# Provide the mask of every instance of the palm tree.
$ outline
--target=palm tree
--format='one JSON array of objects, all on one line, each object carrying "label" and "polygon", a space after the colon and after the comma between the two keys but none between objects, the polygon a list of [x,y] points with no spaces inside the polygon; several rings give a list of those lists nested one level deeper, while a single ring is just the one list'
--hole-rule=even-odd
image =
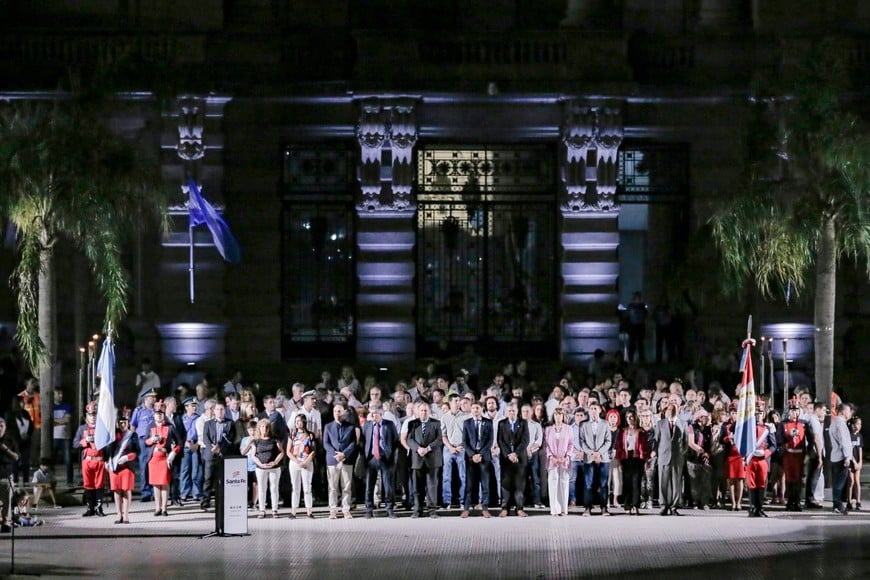
[{"label": "palm tree", "polygon": [[[805,64],[787,86],[789,90],[754,99],[746,140],[743,188],[726,199],[710,219],[731,291],[751,280],[767,299],[788,285],[799,293],[814,281],[815,365],[816,394],[819,400],[830,401],[834,371],[834,330],[837,263],[844,258],[870,263],[870,139],[861,119],[847,110],[843,98],[846,93],[846,72],[833,42],[825,41],[809,50]],[[771,167],[778,167],[782,174],[771,176]]]},{"label": "palm tree", "polygon": [[[93,280],[106,301],[105,328],[115,327],[126,311],[128,280],[122,262],[122,248],[127,235],[144,225],[148,217],[165,221],[166,196],[160,185],[156,164],[152,167],[142,162],[131,144],[113,133],[101,117],[99,103],[59,94],[52,102],[13,102],[0,106],[0,216],[15,224],[18,232],[17,248],[19,259],[10,280],[18,303],[18,326],[16,339],[27,364],[40,383],[42,417],[52,417],[54,374],[58,353],[56,331],[56,280],[53,272],[58,248],[64,246],[82,254],[90,265]],[[52,430],[42,428],[40,446],[42,456],[51,456]]]}]

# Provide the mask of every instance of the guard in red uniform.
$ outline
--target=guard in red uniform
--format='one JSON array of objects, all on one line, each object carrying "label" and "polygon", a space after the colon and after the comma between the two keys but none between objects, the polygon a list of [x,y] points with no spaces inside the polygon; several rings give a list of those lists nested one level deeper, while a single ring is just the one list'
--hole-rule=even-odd
[{"label": "guard in red uniform", "polygon": [[749,513],[749,517],[768,517],[763,508],[763,502],[766,490],[768,476],[770,468],[769,463],[770,458],[777,448],[775,436],[765,422],[766,409],[764,400],[759,396],[756,401],[756,431],[755,450],[747,465],[747,482],[749,490],[751,507]]},{"label": "guard in red uniform", "polygon": [[84,499],[87,509],[82,517],[99,516],[104,516],[102,508],[103,490],[105,478],[105,461],[104,452],[96,448],[95,437],[95,429],[97,409],[97,402],[91,401],[85,406],[86,423],[79,427],[75,440],[82,451],[82,458],[81,469],[84,485]]},{"label": "guard in red uniform", "polygon": [[787,420],[781,423],[779,427],[780,431],[779,440],[783,442],[784,451],[783,458],[783,467],[786,485],[786,511],[803,511],[800,505],[804,463],[807,447],[807,427],[799,418],[801,411],[799,402],[797,398],[792,398],[789,402],[788,415]]}]

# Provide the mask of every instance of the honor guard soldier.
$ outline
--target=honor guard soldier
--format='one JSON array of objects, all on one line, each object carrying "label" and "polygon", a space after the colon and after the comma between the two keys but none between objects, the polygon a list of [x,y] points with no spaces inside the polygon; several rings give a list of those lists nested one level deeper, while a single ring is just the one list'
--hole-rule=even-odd
[{"label": "honor guard soldier", "polygon": [[86,423],[79,427],[75,440],[81,449],[82,458],[81,469],[84,486],[84,499],[87,509],[83,517],[97,516],[105,516],[102,509],[103,491],[105,476],[105,461],[104,452],[96,447],[95,432],[97,405],[96,401],[91,401],[85,406]]},{"label": "honor guard soldier", "polygon": [[781,431],[779,440],[783,442],[784,451],[783,458],[783,466],[786,490],[786,511],[803,511],[800,505],[804,463],[808,441],[808,430],[806,424],[799,420],[801,411],[800,404],[797,398],[792,398],[789,402],[787,420],[781,423],[779,427]]},{"label": "honor guard soldier", "polygon": [[764,420],[766,408],[763,398],[757,396],[756,405],[755,450],[749,458],[747,466],[747,480],[750,496],[750,506],[749,517],[768,517],[763,508],[763,503],[769,471],[769,459],[776,450],[776,443],[775,434],[771,432]]}]

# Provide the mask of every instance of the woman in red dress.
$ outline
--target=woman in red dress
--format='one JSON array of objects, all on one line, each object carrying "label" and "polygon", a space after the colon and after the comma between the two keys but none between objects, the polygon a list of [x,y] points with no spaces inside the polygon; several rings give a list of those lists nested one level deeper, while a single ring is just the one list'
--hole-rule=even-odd
[{"label": "woman in red dress", "polygon": [[138,454],[138,439],[134,430],[129,429],[129,420],[130,410],[125,408],[118,417],[115,441],[110,444],[107,450],[110,486],[113,493],[118,516],[114,524],[129,524],[129,511],[132,499],[132,493],[135,483],[135,473],[131,467]]},{"label": "woman in red dress", "polygon": [[726,465],[725,474],[728,481],[732,506],[732,511],[740,511],[742,502],[745,474],[745,460],[740,454],[737,446],[734,441],[734,431],[736,426],[737,406],[735,400],[729,405],[730,419],[722,428],[723,435],[722,442],[726,450]]},{"label": "woman in red dress", "polygon": [[157,401],[154,406],[153,423],[148,437],[145,441],[146,445],[153,447],[152,456],[148,463],[149,483],[154,489],[154,495],[156,506],[154,516],[168,516],[167,508],[168,492],[171,481],[171,463],[181,449],[174,429],[165,419],[165,404],[161,401]]}]

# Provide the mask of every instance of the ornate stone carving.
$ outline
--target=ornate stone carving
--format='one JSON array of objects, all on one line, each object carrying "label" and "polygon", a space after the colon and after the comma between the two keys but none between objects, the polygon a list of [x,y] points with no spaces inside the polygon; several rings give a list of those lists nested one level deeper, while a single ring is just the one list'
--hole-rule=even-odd
[{"label": "ornate stone carving", "polygon": [[188,162],[198,160],[204,157],[206,149],[203,140],[204,110],[205,104],[203,99],[195,97],[185,97],[179,100],[180,112],[178,122],[178,132],[177,153],[181,159]]},{"label": "ornate stone carving", "polygon": [[565,152],[562,170],[562,178],[565,185],[568,198],[566,205],[572,211],[580,211],[585,204],[585,197],[587,186],[587,174],[586,170],[588,151],[594,140],[594,110],[588,107],[578,107],[569,103],[565,124],[562,131],[562,141],[565,146]]},{"label": "ornate stone carving", "polygon": [[[359,123],[357,129],[357,136],[361,149],[360,164],[358,171],[362,197],[357,209],[365,212],[414,210],[410,199],[414,176],[413,151],[418,135],[415,110],[416,102],[409,98],[385,99],[372,98],[360,101]],[[382,196],[383,186],[381,168],[385,151],[391,153],[390,192]]]},{"label": "ornate stone carving", "polygon": [[402,211],[411,208],[410,197],[412,189],[414,173],[413,156],[413,149],[417,139],[417,130],[415,110],[415,102],[409,99],[405,99],[396,102],[392,108],[390,120],[390,140],[392,155],[392,181],[391,185],[393,194],[392,209]]},{"label": "ornate stone carving", "polygon": [[383,148],[387,140],[387,131],[388,111],[384,109],[380,99],[365,99],[359,103],[359,120],[356,133],[361,150],[360,164],[358,170],[358,177],[361,187],[362,199],[359,207],[368,211],[378,210],[380,206],[381,180],[381,168]]},{"label": "ornate stone carving", "polygon": [[[623,131],[620,110],[613,108],[588,106],[570,100],[566,105],[565,118],[561,138],[565,148],[562,163],[561,174],[565,188],[566,198],[562,204],[563,210],[568,212],[609,211],[614,210],[618,163],[617,152],[622,141]],[[594,150],[597,161],[594,167],[587,167],[590,155]],[[593,184],[592,188],[588,187],[589,183]]]},{"label": "ornate stone carving", "polygon": [[596,136],[597,162],[596,183],[597,197],[596,204],[601,211],[609,211],[614,208],[617,183],[618,161],[618,149],[622,142],[624,132],[621,115],[618,109],[603,108],[597,111],[597,125]]}]

